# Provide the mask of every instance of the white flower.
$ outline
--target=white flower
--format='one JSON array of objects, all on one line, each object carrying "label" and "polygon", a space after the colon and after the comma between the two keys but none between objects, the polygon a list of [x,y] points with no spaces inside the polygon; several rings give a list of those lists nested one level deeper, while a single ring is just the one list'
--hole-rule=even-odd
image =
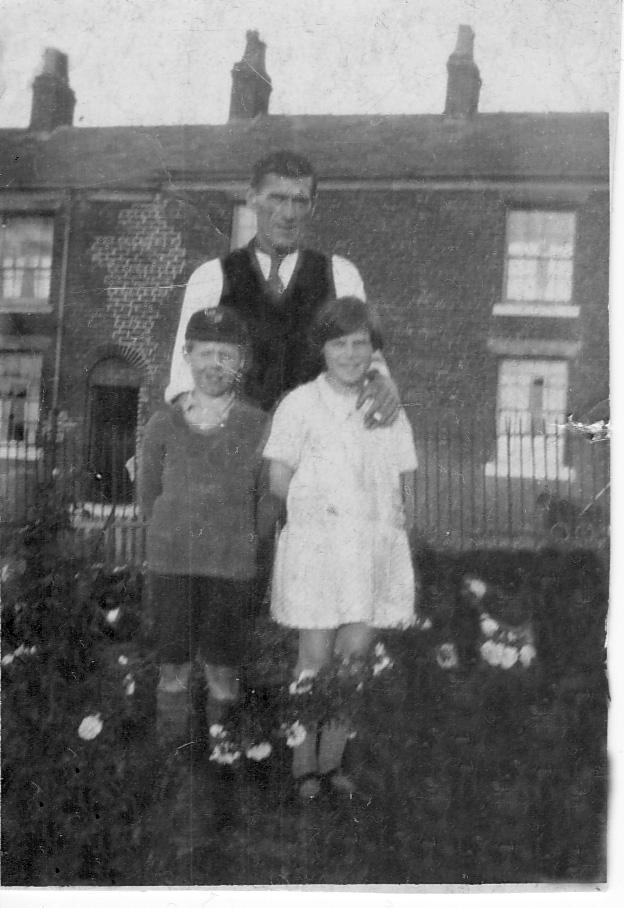
[{"label": "white flower", "polygon": [[101,719],[101,713],[86,716],[82,721],[78,729],[78,734],[81,739],[86,740],[92,740],[99,735],[103,728],[103,723]]},{"label": "white flower", "polygon": [[127,696],[132,696],[135,692],[135,682],[133,677],[131,674],[127,674],[123,681],[125,687],[125,691]]},{"label": "white flower", "polygon": [[510,646],[503,646],[501,658],[501,665],[503,669],[509,669],[518,662],[518,651],[516,647]]},{"label": "white flower", "polygon": [[126,666],[128,663],[128,657],[124,655],[120,655],[118,659],[118,663],[123,666]]},{"label": "white flower", "polygon": [[272,753],[272,747],[270,743],[266,742],[261,742],[260,744],[254,745],[247,749],[246,753],[246,757],[255,761],[261,761],[267,758]]},{"label": "white flower", "polygon": [[386,650],[385,646],[381,641],[375,645],[374,650],[374,654],[378,657],[382,657],[386,655]]},{"label": "white flower", "polygon": [[307,733],[305,727],[297,720],[292,724],[288,730],[288,733],[286,741],[287,746],[293,748],[299,746],[306,739]]},{"label": "white flower", "polygon": [[233,764],[241,756],[241,752],[233,749],[228,744],[216,744],[209,758],[211,761],[215,761],[222,764],[229,765]]},{"label": "white flower", "polygon": [[440,644],[437,649],[436,660],[438,664],[442,669],[449,670],[455,668],[459,665],[459,660],[456,648],[454,642]]},{"label": "white flower", "polygon": [[1,664],[4,666],[8,666],[9,665],[13,662],[15,657],[14,653],[7,653],[7,654],[3,656],[1,660]]},{"label": "white flower", "polygon": [[108,610],[106,613],[106,622],[112,625],[116,623],[119,617],[120,612],[120,608],[118,606],[117,608]]},{"label": "white flower", "polygon": [[292,695],[300,695],[311,692],[313,687],[313,681],[317,673],[309,669],[304,669],[299,675],[299,677],[289,685],[289,693]]},{"label": "white flower", "polygon": [[535,648],[532,644],[525,644],[520,650],[519,655],[519,659],[523,667],[529,667],[538,654]]},{"label": "white flower", "polygon": [[497,666],[501,664],[502,658],[502,652],[504,648],[502,644],[496,643],[490,639],[488,639],[481,645],[480,650],[482,658],[489,664],[493,666]]},{"label": "white flower", "polygon": [[487,637],[493,637],[495,633],[499,630],[499,626],[498,622],[486,613],[482,613],[480,617],[480,625],[482,633]]},{"label": "white flower", "polygon": [[391,668],[394,664],[392,660],[387,656],[383,656],[380,660],[373,665],[373,675],[376,676],[380,673],[387,668]]},{"label": "white flower", "polygon": [[26,569],[26,562],[22,559],[12,561],[8,561],[3,564],[0,574],[0,578],[2,583],[8,582],[12,576],[19,576],[23,575]]},{"label": "white flower", "polygon": [[357,731],[353,730],[348,733],[347,738],[348,740],[352,740],[356,738],[357,736]]},{"label": "white flower", "polygon": [[464,582],[469,592],[479,600],[483,598],[487,590],[487,586],[485,582],[477,578],[467,577]]},{"label": "white flower", "polygon": [[223,725],[215,723],[210,726],[209,731],[210,736],[216,738],[225,738],[226,736],[225,731]]}]

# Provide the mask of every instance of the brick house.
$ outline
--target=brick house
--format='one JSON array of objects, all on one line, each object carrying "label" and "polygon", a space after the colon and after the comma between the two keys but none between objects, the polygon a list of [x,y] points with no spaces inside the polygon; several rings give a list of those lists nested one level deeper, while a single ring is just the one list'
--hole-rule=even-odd
[{"label": "brick house", "polygon": [[264,63],[265,48],[255,32],[248,33],[244,58],[234,67],[230,121],[223,125],[98,128],[72,127],[74,101],[65,54],[47,49],[41,74],[34,79],[30,128],[0,131],[0,457],[27,458],[52,411],[71,428],[82,458],[106,500],[130,500],[132,489],[123,467],[148,416],[162,400],[184,285],[196,265],[247,241],[254,229],[243,199],[252,162],[280,146],[309,155],[320,175],[320,194],[310,236],[311,245],[348,256],[359,266],[370,298],[378,303],[385,327],[387,356],[413,422],[420,452],[423,525],[448,536],[469,513],[473,535],[492,522],[499,490],[530,480],[530,495],[513,502],[522,520],[533,521],[538,491],[566,485],[567,495],[584,507],[608,480],[606,455],[601,455],[598,481],[594,452],[577,457],[582,442],[559,430],[569,413],[583,414],[608,397],[609,136],[606,113],[478,113],[480,74],[473,58],[473,32],[463,25],[449,60],[445,110],[438,115],[370,116],[275,116],[267,113],[271,87]]}]

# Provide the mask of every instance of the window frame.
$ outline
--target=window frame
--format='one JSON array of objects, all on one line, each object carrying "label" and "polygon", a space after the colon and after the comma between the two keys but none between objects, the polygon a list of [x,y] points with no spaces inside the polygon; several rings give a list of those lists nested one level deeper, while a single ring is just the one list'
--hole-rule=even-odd
[{"label": "window frame", "polygon": [[54,256],[57,233],[57,212],[54,206],[49,207],[45,205],[34,207],[27,206],[17,207],[2,204],[0,211],[0,230],[8,222],[21,219],[42,220],[49,222],[50,230],[50,236],[49,255],[50,259],[48,292],[46,297],[31,296],[23,297],[3,297],[3,259],[0,259],[0,313],[25,313],[48,314],[53,312],[52,300],[54,279]]},{"label": "window frame", "polygon": [[[575,470],[566,463],[566,440],[563,428],[568,407],[570,362],[565,356],[533,356],[503,355],[498,358],[497,373],[495,427],[495,449],[493,455],[485,465],[485,475],[489,477],[542,480],[575,481]],[[553,419],[559,415],[561,419],[560,427],[548,432],[549,422],[543,414],[543,432],[535,429],[536,418],[530,413],[530,383],[540,377],[544,382],[543,388],[552,394],[552,386],[548,378],[548,369],[545,364],[557,364],[562,367],[563,379],[561,387],[565,389],[564,399],[560,409],[550,411]],[[501,392],[506,362],[511,367],[526,364],[526,389],[529,406],[515,409],[501,406]],[[506,410],[514,414],[505,427],[501,420]],[[514,424],[520,427],[520,431],[515,431]]]},{"label": "window frame", "polygon": [[[574,302],[575,294],[575,282],[578,227],[578,212],[576,207],[547,204],[537,204],[527,205],[513,204],[506,207],[505,220],[504,249],[504,264],[501,300],[493,305],[493,315],[557,318],[577,318],[580,314],[580,306]],[[510,256],[509,251],[509,229],[510,217],[519,212],[542,214],[571,214],[573,218],[570,288],[570,301],[524,300],[513,300],[507,298]]]},{"label": "window frame", "polygon": [[[10,439],[4,431],[4,401],[12,395],[1,395],[2,404],[0,408],[0,458],[6,459],[31,461],[39,459],[41,455],[38,436],[41,422],[41,403],[43,372],[43,354],[37,351],[23,350],[2,350],[0,355],[29,359],[35,362],[32,380],[23,379],[26,389],[24,405],[24,437],[20,439]],[[28,411],[35,408],[36,403],[37,415],[36,420],[28,419]],[[15,376],[16,384],[22,381],[19,376]]]}]

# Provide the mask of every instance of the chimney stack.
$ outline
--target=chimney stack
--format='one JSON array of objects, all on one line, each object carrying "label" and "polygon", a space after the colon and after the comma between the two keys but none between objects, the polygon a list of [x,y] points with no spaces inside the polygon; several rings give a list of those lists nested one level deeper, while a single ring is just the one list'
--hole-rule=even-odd
[{"label": "chimney stack", "polygon": [[448,78],[445,111],[445,115],[458,118],[470,118],[477,112],[480,88],[482,83],[479,70],[473,59],[474,33],[471,27],[467,25],[460,25],[458,31],[457,44],[447,63]]},{"label": "chimney stack", "polygon": [[248,31],[246,35],[247,41],[244,55],[241,61],[235,64],[232,71],[232,86],[229,119],[251,119],[261,114],[267,114],[270,94],[272,89],[271,80],[266,71],[265,62],[266,44],[260,40],[258,31]]},{"label": "chimney stack", "polygon": [[30,130],[34,131],[49,132],[60,126],[71,126],[73,121],[73,115],[75,104],[75,96],[69,84],[68,77],[68,59],[67,55],[54,48],[46,48],[43,55],[43,64],[41,73],[34,78],[33,87]]}]

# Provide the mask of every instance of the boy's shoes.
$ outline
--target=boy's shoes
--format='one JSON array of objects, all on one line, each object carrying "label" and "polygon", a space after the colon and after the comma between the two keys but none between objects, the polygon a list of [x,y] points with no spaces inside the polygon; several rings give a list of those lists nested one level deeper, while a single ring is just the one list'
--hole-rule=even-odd
[{"label": "boy's shoes", "polygon": [[180,744],[189,739],[191,707],[191,697],[189,687],[189,680],[190,664],[175,665],[166,663],[161,666],[160,677],[156,692],[156,726],[158,739],[167,745]]}]

